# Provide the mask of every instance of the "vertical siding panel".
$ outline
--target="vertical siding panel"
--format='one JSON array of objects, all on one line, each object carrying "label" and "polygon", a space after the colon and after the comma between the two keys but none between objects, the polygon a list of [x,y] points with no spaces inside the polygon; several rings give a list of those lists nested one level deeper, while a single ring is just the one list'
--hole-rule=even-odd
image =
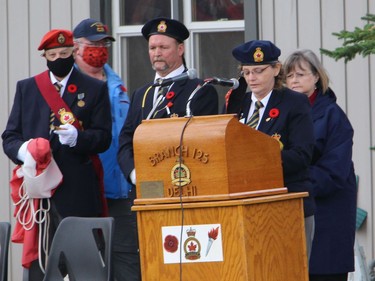
[{"label": "vertical siding panel", "polygon": [[[3,110],[7,115],[4,119],[4,128],[13,103],[14,95],[17,81],[30,75],[30,66],[29,59],[30,55],[29,46],[30,46],[29,39],[30,37],[28,28],[29,20],[28,12],[29,4],[29,0],[8,0],[7,3],[8,8],[7,13],[7,43],[8,51],[7,55],[8,67],[7,75],[8,83],[8,101],[7,108]],[[8,273],[11,280],[22,280],[20,272],[22,273],[21,262],[21,253],[22,249],[19,244],[12,243],[10,246],[10,257],[12,260]],[[11,176],[11,171],[15,166],[5,157],[5,163],[7,163],[9,173],[1,173],[0,176],[7,185],[3,186],[8,188],[8,190],[5,192],[10,200],[9,192],[9,180]],[[11,214],[13,214],[13,207],[9,200],[7,207]],[[14,222],[12,215],[9,220]]]},{"label": "vertical siding panel", "polygon": [[320,53],[319,49],[321,46],[321,26],[320,5],[320,1],[304,1],[298,0],[298,9],[297,13],[298,19],[298,38],[297,47],[300,49],[310,49],[318,55]]},{"label": "vertical siding panel", "polygon": [[[359,207],[369,211],[371,210],[372,202],[371,198],[372,188],[371,178],[367,175],[371,175],[371,152],[369,148],[371,145],[371,139],[370,106],[371,98],[369,83],[369,58],[364,58],[361,56],[357,56],[356,59],[347,64],[347,113],[351,121],[355,131],[354,142],[354,160],[356,167],[356,173],[359,174],[360,180],[358,196]],[[352,30],[356,27],[362,27],[365,23],[361,18],[368,12],[367,1],[355,1],[345,0],[346,16],[346,30]],[[359,241],[367,246],[364,250],[367,257],[373,256],[374,242],[373,216],[370,211],[366,225],[362,228],[359,234]]]},{"label": "vertical siding panel", "polygon": [[[14,94],[15,86],[16,82],[21,79],[29,76],[29,60],[30,50],[29,38],[30,38],[28,26],[29,24],[28,9],[29,5],[27,0],[19,0],[15,1],[8,1],[8,31],[9,36],[8,40],[9,62],[9,73],[10,91]],[[11,103],[14,101],[12,99]]]},{"label": "vertical siding panel", "polygon": [[[322,5],[322,26],[321,33],[322,42],[321,47],[327,49],[332,50],[342,45],[342,41],[337,39],[337,37],[332,35],[333,32],[338,32],[344,29],[344,19],[345,15],[344,10],[344,4],[343,0],[332,0],[328,1],[321,1]],[[337,96],[338,103],[343,109],[345,112],[346,106],[346,79],[345,64],[343,60],[336,61],[328,56],[321,56],[321,59],[325,67],[329,74],[331,81],[331,86]]]},{"label": "vertical siding panel", "polygon": [[[49,15],[50,7],[50,0],[37,0],[37,6],[35,0],[31,2],[29,9],[29,14],[30,18],[29,23],[29,33],[33,36],[30,36],[30,76],[38,74],[46,69],[46,65],[45,58],[41,57],[42,51],[38,51],[37,49],[40,44],[41,40],[46,33],[51,29],[50,22],[50,13]],[[43,9],[43,12],[40,11]]]},{"label": "vertical siding panel", "polygon": [[72,29],[82,20],[90,17],[90,0],[84,0],[76,1],[72,0]]},{"label": "vertical siding panel", "polygon": [[[30,65],[29,61],[30,53],[30,36],[28,27],[29,23],[29,18],[28,14],[29,4],[28,0],[18,0],[16,1],[8,0],[8,8],[7,13],[8,21],[7,25],[8,33],[8,79],[9,85],[8,89],[9,103],[7,113],[9,115],[13,102],[16,84],[18,80],[28,77],[30,74]],[[9,274],[12,280],[21,280],[21,254],[22,249],[19,244],[12,243],[10,247],[10,255],[12,259],[9,270]],[[6,187],[9,187],[9,180],[11,176],[11,170],[15,167],[6,157],[8,166],[9,174],[5,177],[7,181]],[[13,207],[11,203],[8,208],[13,215]],[[6,122],[9,116],[7,116],[4,121]],[[13,218],[8,220],[14,222]]]},{"label": "vertical siding panel", "polygon": [[51,20],[51,29],[66,29],[71,30],[72,26],[72,17],[71,0],[51,0],[51,11],[50,9],[51,16],[50,14]]},{"label": "vertical siding panel", "polygon": [[285,0],[281,1],[275,1],[275,38],[274,43],[281,49],[281,53],[280,60],[284,61],[286,57],[291,51],[296,49],[297,43],[297,4],[296,0]]},{"label": "vertical siding panel", "polygon": [[[8,46],[9,36],[8,31],[9,27],[8,22],[8,1],[0,1],[0,61],[3,63],[0,63],[0,74],[1,96],[2,101],[0,105],[0,127],[2,131],[5,127],[8,116],[9,108],[11,98],[9,92],[9,76],[8,71],[9,67],[8,60],[8,55],[7,55],[9,51]],[[8,177],[10,169],[8,159],[4,153],[0,153],[0,172],[1,170],[0,184],[1,188],[0,189],[0,221],[8,221],[11,216],[10,205],[10,196],[9,181]]]},{"label": "vertical siding panel", "polygon": [[259,18],[260,24],[259,39],[274,41],[275,32],[274,27],[275,22],[274,21],[275,16],[274,13],[274,9],[273,0],[262,0],[264,1],[259,1]]}]

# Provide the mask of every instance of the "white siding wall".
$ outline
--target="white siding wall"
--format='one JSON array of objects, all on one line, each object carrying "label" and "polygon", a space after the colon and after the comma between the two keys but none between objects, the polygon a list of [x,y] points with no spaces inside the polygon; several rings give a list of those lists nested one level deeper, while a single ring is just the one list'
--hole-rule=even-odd
[{"label": "white siding wall", "polygon": [[[260,0],[259,5],[260,17],[260,39],[273,40],[282,51],[281,60],[285,59],[289,54],[297,48],[309,48],[319,54],[319,48],[333,49],[342,45],[343,41],[332,35],[333,32],[338,32],[342,30],[352,30],[356,27],[363,27],[365,23],[361,18],[368,13],[375,14],[375,1],[332,0],[328,1],[310,0]],[[366,222],[359,232],[358,238],[360,243],[364,248],[368,261],[375,258],[374,219],[375,212],[374,207],[375,195],[373,191],[374,180],[373,175],[375,169],[373,161],[373,152],[369,148],[374,145],[373,126],[375,119],[375,107],[373,102],[375,91],[375,56],[365,58],[358,56],[352,61],[345,65],[344,60],[336,61],[326,56],[321,56],[322,61],[331,78],[331,86],[337,96],[339,104],[347,114],[355,130],[353,159],[355,164],[356,173],[359,177],[358,207],[365,209],[369,214]]]},{"label": "white siding wall", "polygon": [[[0,0],[0,82],[2,94],[0,106],[0,133],[4,130],[5,126],[13,101],[16,83],[19,80],[37,74],[45,69],[45,62],[37,48],[42,37],[48,30],[55,28],[71,29],[81,20],[89,16],[90,10],[90,0]],[[344,29],[352,30],[357,26],[363,27],[364,22],[359,19],[367,13],[375,13],[375,1],[331,0],[327,1],[311,0],[259,0],[260,24],[260,39],[266,39],[274,41],[282,50],[282,60],[291,52],[297,48],[309,48],[318,53],[321,47],[331,49],[340,46],[342,42],[331,34]],[[373,163],[373,153],[368,148],[374,144],[373,127],[375,123],[375,109],[372,101],[375,97],[375,57],[365,58],[358,57],[353,61],[345,65],[343,61],[336,62],[332,59],[324,56],[322,60],[331,78],[331,85],[338,98],[338,102],[347,113],[355,130],[354,147],[354,159],[356,172],[359,176],[359,191],[358,206],[369,212],[367,220],[359,235],[360,243],[364,246],[368,261],[375,256],[374,242],[374,207],[375,195],[372,189],[374,182],[375,165]],[[9,181],[13,167],[4,154],[0,152],[0,221],[10,221],[14,223],[12,215],[13,208],[10,200]],[[10,280],[21,280],[22,270],[20,264],[21,246],[12,244],[11,249]]]},{"label": "white siding wall", "polygon": [[[17,81],[34,75],[46,69],[45,59],[40,56],[41,52],[37,50],[41,39],[46,32],[55,28],[71,29],[83,19],[89,17],[90,13],[90,0],[81,0],[77,1],[69,0],[0,0],[0,78],[1,92],[0,115],[0,133],[4,131],[6,123],[13,101]],[[0,153],[0,221],[11,221],[14,226],[13,213],[13,209],[10,198],[9,180],[11,176],[11,171],[14,167],[8,160],[4,153]],[[20,264],[22,247],[12,243],[10,249],[10,265],[9,280],[22,280],[22,268]]]}]

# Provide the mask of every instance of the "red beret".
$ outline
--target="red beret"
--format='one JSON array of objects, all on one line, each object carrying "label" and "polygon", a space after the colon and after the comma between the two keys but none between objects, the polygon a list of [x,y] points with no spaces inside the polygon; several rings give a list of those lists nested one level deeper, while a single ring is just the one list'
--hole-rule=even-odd
[{"label": "red beret", "polygon": [[61,30],[55,29],[46,33],[42,39],[40,44],[38,48],[38,50],[46,50],[55,48],[66,47],[70,47],[74,46],[73,41],[73,35],[71,31],[69,30]]}]

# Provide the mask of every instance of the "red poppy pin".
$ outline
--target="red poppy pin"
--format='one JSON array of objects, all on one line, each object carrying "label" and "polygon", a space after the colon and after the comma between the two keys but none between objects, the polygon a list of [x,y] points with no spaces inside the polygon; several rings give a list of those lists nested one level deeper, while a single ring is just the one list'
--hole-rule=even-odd
[{"label": "red poppy pin", "polygon": [[74,84],[70,84],[69,86],[68,84],[67,90],[68,88],[68,92],[73,94],[74,93],[77,91],[77,86]]},{"label": "red poppy pin", "polygon": [[269,116],[266,120],[267,122],[274,118],[277,118],[278,117],[280,112],[279,111],[277,108],[272,108],[269,112]]},{"label": "red poppy pin", "polygon": [[173,91],[169,91],[166,95],[166,97],[165,95],[166,99],[170,100],[171,99],[175,96],[175,93]]},{"label": "red poppy pin", "polygon": [[173,106],[173,102],[168,102],[167,107],[169,108]]},{"label": "red poppy pin", "polygon": [[125,86],[124,85],[120,85],[122,86],[120,87],[123,92],[127,92],[127,90]]}]

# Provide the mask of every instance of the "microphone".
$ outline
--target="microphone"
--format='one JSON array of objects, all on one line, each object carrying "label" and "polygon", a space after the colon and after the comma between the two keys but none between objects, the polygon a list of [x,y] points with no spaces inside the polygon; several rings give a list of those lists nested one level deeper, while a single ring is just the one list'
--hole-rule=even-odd
[{"label": "microphone", "polygon": [[173,83],[181,80],[190,79],[195,79],[197,76],[197,71],[194,69],[190,69],[181,74],[174,77],[163,79],[162,78],[157,80],[152,86],[153,87],[162,87],[167,86]]},{"label": "microphone", "polygon": [[214,77],[213,78],[209,78],[204,81],[212,84],[216,84],[218,85],[231,87],[233,89],[237,89],[239,85],[239,81],[238,80],[234,78],[229,79]]}]

